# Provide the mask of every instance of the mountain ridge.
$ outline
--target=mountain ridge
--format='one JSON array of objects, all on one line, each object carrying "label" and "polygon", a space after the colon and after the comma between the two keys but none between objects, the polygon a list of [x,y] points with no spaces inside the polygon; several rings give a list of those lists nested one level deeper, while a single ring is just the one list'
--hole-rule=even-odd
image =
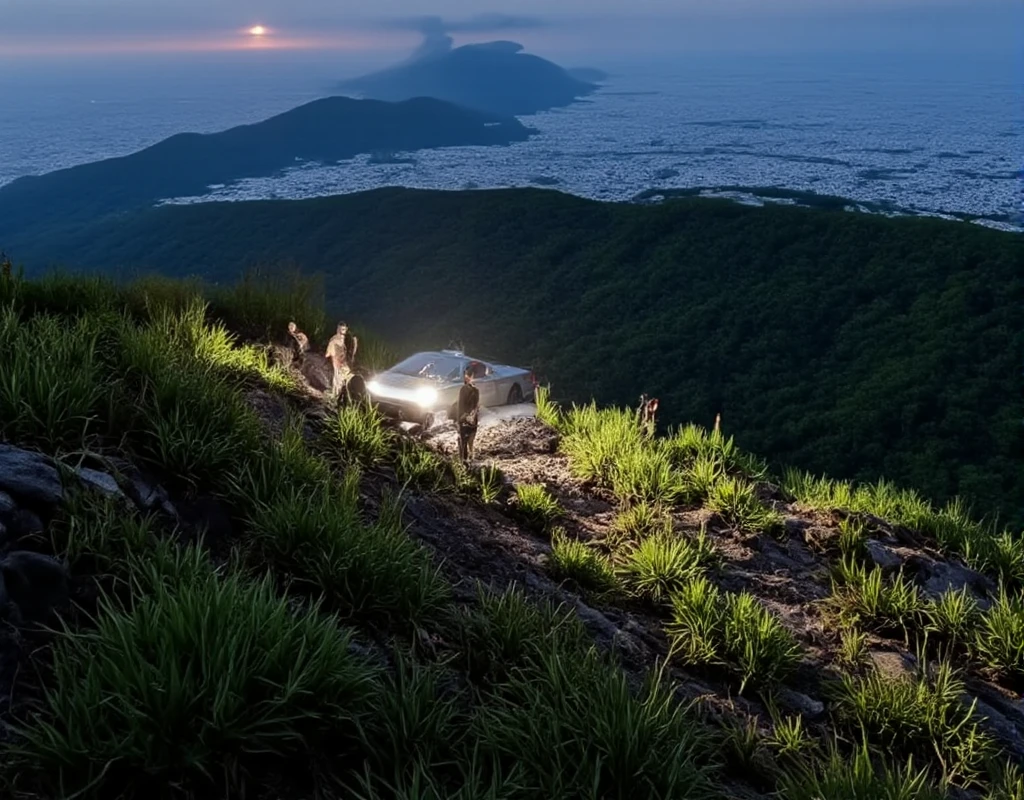
[{"label": "mountain ridge", "polygon": [[202,194],[209,185],[273,174],[303,161],[338,161],[368,152],[468,145],[502,145],[527,139],[532,131],[515,119],[464,108],[434,98],[418,97],[395,103],[328,96],[266,119],[212,134],[180,133],[132,154],[71,167],[38,176],[26,176],[0,187],[0,236],[37,229],[53,221],[81,223],[108,214],[129,211],[166,198]]}]

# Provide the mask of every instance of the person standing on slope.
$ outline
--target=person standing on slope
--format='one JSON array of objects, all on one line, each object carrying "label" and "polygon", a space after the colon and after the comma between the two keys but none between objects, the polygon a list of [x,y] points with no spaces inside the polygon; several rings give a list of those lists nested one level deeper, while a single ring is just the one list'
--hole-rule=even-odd
[{"label": "person standing on slope", "polygon": [[469,364],[464,371],[464,382],[460,390],[457,405],[456,419],[459,438],[459,452],[460,458],[464,464],[472,459],[475,439],[478,425],[479,411],[479,389],[473,385],[473,365]]},{"label": "person standing on slope", "polygon": [[288,329],[290,334],[295,341],[297,346],[297,352],[294,359],[295,364],[301,368],[304,362],[305,356],[309,349],[310,343],[307,335],[297,327],[296,323],[293,321],[288,323]]},{"label": "person standing on slope", "polygon": [[336,399],[340,398],[342,392],[351,376],[358,345],[358,338],[348,333],[348,325],[344,322],[339,322],[336,335],[331,338],[326,349],[326,356],[331,362],[333,366],[333,374],[331,394]]}]

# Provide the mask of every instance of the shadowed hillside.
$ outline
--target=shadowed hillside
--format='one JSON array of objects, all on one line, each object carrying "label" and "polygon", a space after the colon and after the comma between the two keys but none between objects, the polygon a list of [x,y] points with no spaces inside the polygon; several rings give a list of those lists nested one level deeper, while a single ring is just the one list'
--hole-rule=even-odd
[{"label": "shadowed hillside", "polygon": [[371,405],[336,406],[303,381],[278,338],[258,335],[299,316],[318,347],[330,327],[313,285],[300,281],[205,288],[152,277],[129,284],[58,276],[34,283],[0,271],[0,610],[0,781],[4,797],[177,798],[392,798],[756,800],[1019,800],[1024,794],[1024,720],[1019,699],[1024,680],[1024,537],[981,524],[956,503],[940,509],[886,483],[863,487],[770,468],[723,432],[690,425],[662,437],[647,437],[628,410],[556,404],[541,390],[536,417],[502,422],[482,417],[477,462],[467,467],[452,459],[453,432],[443,425],[415,439],[390,426]]},{"label": "shadowed hillside", "polygon": [[245,265],[289,262],[325,273],[328,300],[343,315],[360,319],[402,348],[443,346],[453,339],[505,362],[530,364],[554,383],[561,398],[633,405],[641,390],[660,397],[666,422],[711,421],[720,412],[738,441],[760,453],[820,473],[871,481],[883,476],[919,490],[939,502],[959,493],[1004,520],[1024,525],[1024,381],[1020,355],[1024,350],[1024,238],[966,224],[776,207],[753,209],[722,201],[682,200],[655,207],[596,203],[551,191],[517,190],[451,193],[390,189],[304,202],[264,202],[163,209],[88,231],[79,238],[39,240],[15,252],[37,267],[54,257],[72,266],[144,266],[175,275],[198,273],[215,280],[232,280]]}]

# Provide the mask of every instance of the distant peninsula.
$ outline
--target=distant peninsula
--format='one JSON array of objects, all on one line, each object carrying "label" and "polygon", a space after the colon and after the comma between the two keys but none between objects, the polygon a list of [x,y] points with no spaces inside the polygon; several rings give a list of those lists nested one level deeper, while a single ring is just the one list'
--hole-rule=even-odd
[{"label": "distant peninsula", "polygon": [[22,177],[0,188],[0,240],[18,238],[34,227],[44,231],[55,223],[64,226],[90,221],[94,218],[153,205],[161,199],[205,194],[211,185],[226,184],[245,178],[271,176],[302,162],[333,163],[365,153],[409,151],[450,146],[503,145],[528,139],[533,131],[514,118],[463,108],[441,100],[421,96],[396,103],[328,96],[259,122],[212,134],[181,133],[130,155],[85,164],[41,175]]},{"label": "distant peninsula", "polygon": [[588,69],[569,71],[548,60],[523,52],[523,46],[510,40],[480,44],[473,44],[420,56],[394,67],[343,82],[336,87],[342,92],[385,101],[401,101],[412,97],[427,96],[498,115],[528,115],[553,108],[567,106],[598,89],[596,81],[582,79],[583,74],[592,78],[606,77],[601,71]]}]

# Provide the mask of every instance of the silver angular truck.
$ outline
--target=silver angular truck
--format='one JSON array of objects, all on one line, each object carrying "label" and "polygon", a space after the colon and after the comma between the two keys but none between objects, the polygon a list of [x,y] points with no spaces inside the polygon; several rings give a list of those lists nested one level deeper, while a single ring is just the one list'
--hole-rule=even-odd
[{"label": "silver angular truck", "polygon": [[518,404],[534,399],[537,384],[533,372],[529,369],[494,363],[470,356],[459,350],[441,350],[416,353],[388,369],[373,375],[366,385],[370,398],[383,413],[405,421],[420,424],[425,430],[445,416],[453,421],[466,367],[473,367],[474,383],[480,393],[481,408]]}]

